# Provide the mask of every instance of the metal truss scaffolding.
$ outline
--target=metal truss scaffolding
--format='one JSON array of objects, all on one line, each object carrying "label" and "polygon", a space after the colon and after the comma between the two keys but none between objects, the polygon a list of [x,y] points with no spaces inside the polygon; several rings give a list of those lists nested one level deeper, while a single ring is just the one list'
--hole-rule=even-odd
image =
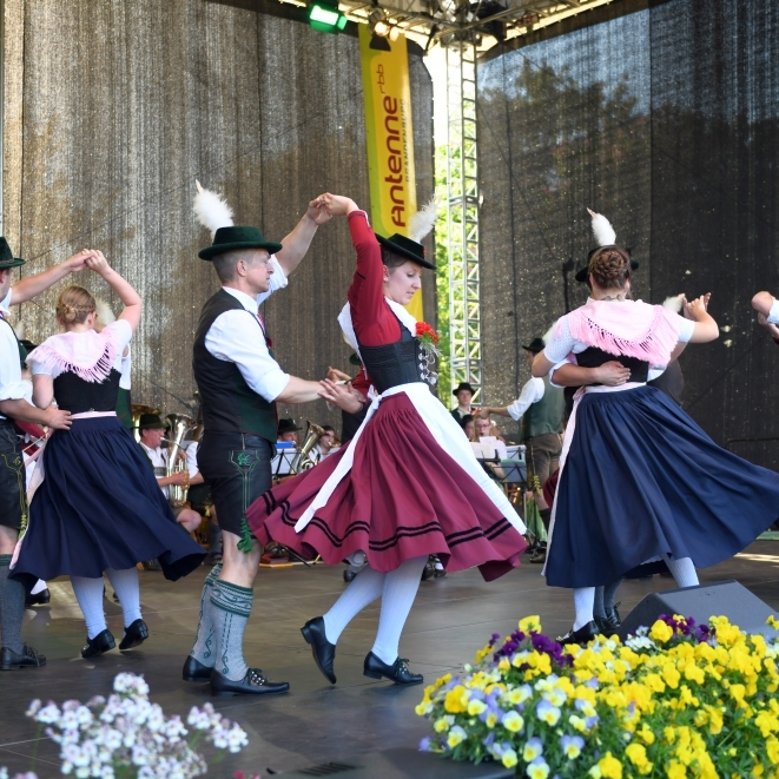
[{"label": "metal truss scaffolding", "polygon": [[447,133],[446,156],[447,188],[447,256],[449,276],[450,369],[452,388],[462,380],[473,384],[477,401],[482,382],[482,369],[479,273],[479,193],[477,173],[476,62],[476,50],[469,41],[459,41],[446,46],[447,102]]}]

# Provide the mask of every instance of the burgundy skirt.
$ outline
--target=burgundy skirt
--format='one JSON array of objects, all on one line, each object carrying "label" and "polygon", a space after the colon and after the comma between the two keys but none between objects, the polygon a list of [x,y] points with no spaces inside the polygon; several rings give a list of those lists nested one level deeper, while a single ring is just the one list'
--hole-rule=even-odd
[{"label": "burgundy skirt", "polygon": [[[348,445],[355,447],[352,467],[338,484],[326,504],[317,510],[309,524],[299,533],[293,528],[348,449],[343,447],[315,467],[272,488],[252,504],[246,514],[253,533],[262,545],[275,541],[304,556],[320,555],[327,564],[339,564],[355,552],[363,551],[371,568],[384,573],[393,570],[406,560],[436,553],[449,573],[477,566],[486,580],[495,579],[519,564],[519,557],[528,545],[522,535],[502,514],[487,494],[434,438],[411,400],[403,392],[384,398],[357,440]],[[442,410],[456,427],[456,422],[442,406]]]}]

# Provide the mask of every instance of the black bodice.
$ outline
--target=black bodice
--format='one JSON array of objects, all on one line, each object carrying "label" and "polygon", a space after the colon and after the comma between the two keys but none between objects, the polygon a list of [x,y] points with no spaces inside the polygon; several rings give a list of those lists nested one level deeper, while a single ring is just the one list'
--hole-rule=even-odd
[{"label": "black bodice", "polygon": [[590,368],[597,367],[607,362],[615,360],[619,362],[631,371],[629,382],[646,382],[648,377],[649,363],[636,358],[630,357],[624,355],[616,356],[600,349],[594,347],[590,347],[581,352],[576,354],[576,359],[577,365]]},{"label": "black bodice", "polygon": [[360,345],[360,353],[368,375],[375,388],[381,393],[392,387],[407,383],[419,382],[423,380],[420,369],[422,355],[419,341],[411,335],[407,328],[401,326],[401,340],[393,343],[379,346],[366,346]]},{"label": "black bodice", "polygon": [[116,410],[118,389],[121,373],[113,368],[106,379],[99,383],[85,381],[73,373],[67,372],[61,374],[53,380],[54,396],[59,407],[69,411],[74,414],[93,411],[100,412],[107,412]]}]

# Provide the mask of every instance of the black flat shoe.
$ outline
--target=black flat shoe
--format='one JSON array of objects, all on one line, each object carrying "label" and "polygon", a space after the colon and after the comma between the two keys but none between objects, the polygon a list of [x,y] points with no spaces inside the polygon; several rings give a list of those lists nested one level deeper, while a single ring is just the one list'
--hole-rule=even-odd
[{"label": "black flat shoe", "polygon": [[0,670],[11,670],[20,668],[40,667],[46,665],[46,657],[38,652],[34,649],[25,644],[20,654],[9,648],[3,647],[0,653]]},{"label": "black flat shoe", "polygon": [[190,654],[185,661],[182,671],[182,677],[184,681],[191,682],[199,682],[208,681],[211,677],[212,668],[201,663]]},{"label": "black flat shoe", "polygon": [[411,685],[423,683],[423,675],[411,673],[407,665],[407,660],[403,658],[398,657],[392,665],[389,665],[380,660],[375,654],[371,652],[366,657],[364,663],[364,675],[371,678],[378,679],[383,677],[388,679],[396,684],[403,685]]},{"label": "black flat shoe", "polygon": [[87,642],[81,650],[81,655],[84,659],[97,656],[106,652],[115,647],[115,639],[109,630],[105,629],[92,639],[87,638]]},{"label": "black flat shoe", "polygon": [[123,651],[137,646],[144,642],[149,636],[149,632],[147,624],[141,619],[136,619],[129,627],[125,627],[125,633],[119,645],[119,649]]},{"label": "black flat shoe", "polygon": [[557,642],[562,645],[579,644],[587,644],[599,634],[598,626],[595,621],[590,621],[580,628],[576,630],[571,630],[563,636],[555,638]]},{"label": "black flat shoe", "polygon": [[335,646],[326,639],[323,617],[319,616],[310,620],[301,628],[301,632],[307,643],[311,645],[313,657],[318,668],[331,684],[336,684],[336,677],[334,673],[333,666],[335,651]]},{"label": "black flat shoe", "polygon": [[25,606],[28,607],[36,605],[44,605],[50,603],[50,591],[46,588],[34,594],[27,594],[25,600]]},{"label": "black flat shoe", "polygon": [[595,619],[599,632],[607,637],[618,633],[621,622],[612,617],[608,617],[600,618],[596,617]]},{"label": "black flat shoe", "polygon": [[289,689],[289,682],[272,682],[266,679],[261,669],[249,667],[243,679],[237,680],[231,680],[213,669],[210,676],[212,694],[216,695],[228,693],[233,694],[273,694],[286,693]]}]

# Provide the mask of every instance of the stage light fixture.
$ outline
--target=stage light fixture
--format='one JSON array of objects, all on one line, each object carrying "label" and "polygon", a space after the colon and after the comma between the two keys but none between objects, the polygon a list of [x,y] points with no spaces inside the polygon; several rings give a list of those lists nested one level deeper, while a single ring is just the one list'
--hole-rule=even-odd
[{"label": "stage light fixture", "polygon": [[342,31],[345,27],[348,20],[339,10],[337,0],[313,0],[308,4],[307,13],[308,22],[311,28],[317,31],[335,33]]},{"label": "stage light fixture", "polygon": [[387,14],[383,9],[376,7],[370,14],[368,18],[369,25],[371,29],[372,34],[379,37],[388,37],[390,30],[390,26],[387,19]]},{"label": "stage light fixture", "polygon": [[389,16],[385,10],[374,4],[374,10],[368,15],[368,23],[373,37],[380,38],[387,38],[393,42],[398,39],[400,32],[396,20]]}]

